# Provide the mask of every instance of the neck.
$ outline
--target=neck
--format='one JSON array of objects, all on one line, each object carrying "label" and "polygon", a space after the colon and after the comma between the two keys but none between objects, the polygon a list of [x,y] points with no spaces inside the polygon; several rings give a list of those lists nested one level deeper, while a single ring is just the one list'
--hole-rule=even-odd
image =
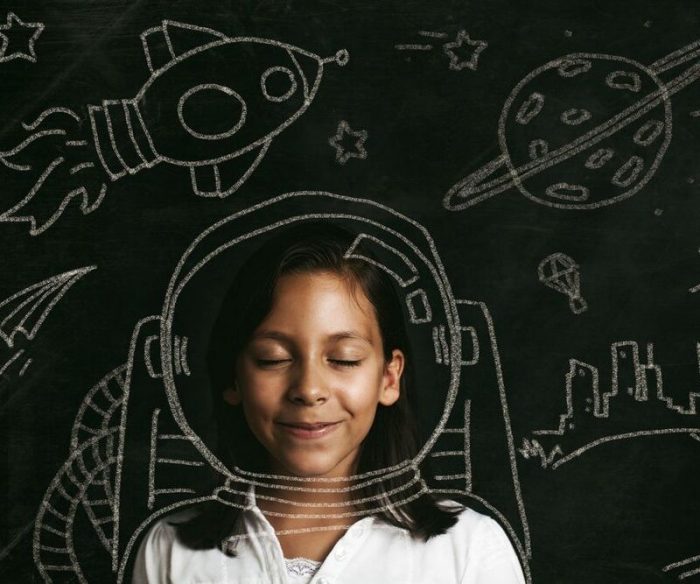
[{"label": "neck", "polygon": [[[310,478],[303,481],[278,479],[266,486],[256,488],[257,505],[261,509],[275,529],[291,529],[337,525],[351,525],[357,518],[351,515],[342,516],[353,511],[352,499],[354,491],[348,490],[352,483],[350,479],[335,481],[320,481]],[[299,515],[314,515],[320,517],[299,517]]]}]

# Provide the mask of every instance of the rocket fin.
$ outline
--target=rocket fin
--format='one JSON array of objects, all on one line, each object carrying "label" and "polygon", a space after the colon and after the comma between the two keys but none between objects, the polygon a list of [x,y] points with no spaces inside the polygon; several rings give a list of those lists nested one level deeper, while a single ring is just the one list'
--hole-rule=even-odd
[{"label": "rocket fin", "polygon": [[214,42],[227,39],[226,35],[212,29],[178,22],[170,20],[164,20],[160,26],[150,28],[142,33],[141,37],[148,66],[151,72],[154,73],[178,57],[191,50]]},{"label": "rocket fin", "polygon": [[257,167],[266,153],[270,144],[269,139],[256,149],[242,155],[216,164],[200,166],[190,166],[190,172],[193,192],[199,196],[225,198],[239,189]]}]

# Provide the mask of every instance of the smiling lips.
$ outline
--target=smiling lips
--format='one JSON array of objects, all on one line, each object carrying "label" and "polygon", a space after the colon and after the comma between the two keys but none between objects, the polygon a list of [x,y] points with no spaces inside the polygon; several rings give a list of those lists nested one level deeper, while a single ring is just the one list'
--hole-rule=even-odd
[{"label": "smiling lips", "polygon": [[286,431],[294,436],[302,438],[315,438],[324,436],[330,433],[338,426],[340,422],[318,423],[285,423],[279,422],[280,426]]}]

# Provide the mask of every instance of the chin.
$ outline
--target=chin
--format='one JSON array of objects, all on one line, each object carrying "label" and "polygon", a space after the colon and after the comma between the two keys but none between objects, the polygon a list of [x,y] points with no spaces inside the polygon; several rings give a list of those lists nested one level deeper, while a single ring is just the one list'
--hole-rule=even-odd
[{"label": "chin", "polygon": [[346,476],[346,473],[339,472],[338,465],[329,462],[319,461],[292,461],[289,460],[280,462],[284,473],[301,478],[310,478],[339,477]]}]

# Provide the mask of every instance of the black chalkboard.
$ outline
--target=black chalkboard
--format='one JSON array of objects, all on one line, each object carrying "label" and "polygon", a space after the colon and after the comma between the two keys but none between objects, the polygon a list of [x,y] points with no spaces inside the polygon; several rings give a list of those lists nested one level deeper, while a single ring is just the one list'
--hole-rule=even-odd
[{"label": "black chalkboard", "polygon": [[376,253],[402,292],[421,381],[423,457],[432,456],[439,471],[432,490],[464,493],[507,529],[531,581],[538,584],[700,582],[700,509],[694,460],[700,439],[700,203],[700,35],[700,13],[692,0],[551,1],[257,2],[46,0],[28,3],[0,1],[0,269],[0,436],[3,449],[0,578],[8,582],[125,582],[142,531],[167,510],[211,495],[211,472],[226,473],[211,451],[210,403],[192,397],[205,381],[202,349],[232,268],[281,225],[321,216],[360,232],[351,253]]}]

